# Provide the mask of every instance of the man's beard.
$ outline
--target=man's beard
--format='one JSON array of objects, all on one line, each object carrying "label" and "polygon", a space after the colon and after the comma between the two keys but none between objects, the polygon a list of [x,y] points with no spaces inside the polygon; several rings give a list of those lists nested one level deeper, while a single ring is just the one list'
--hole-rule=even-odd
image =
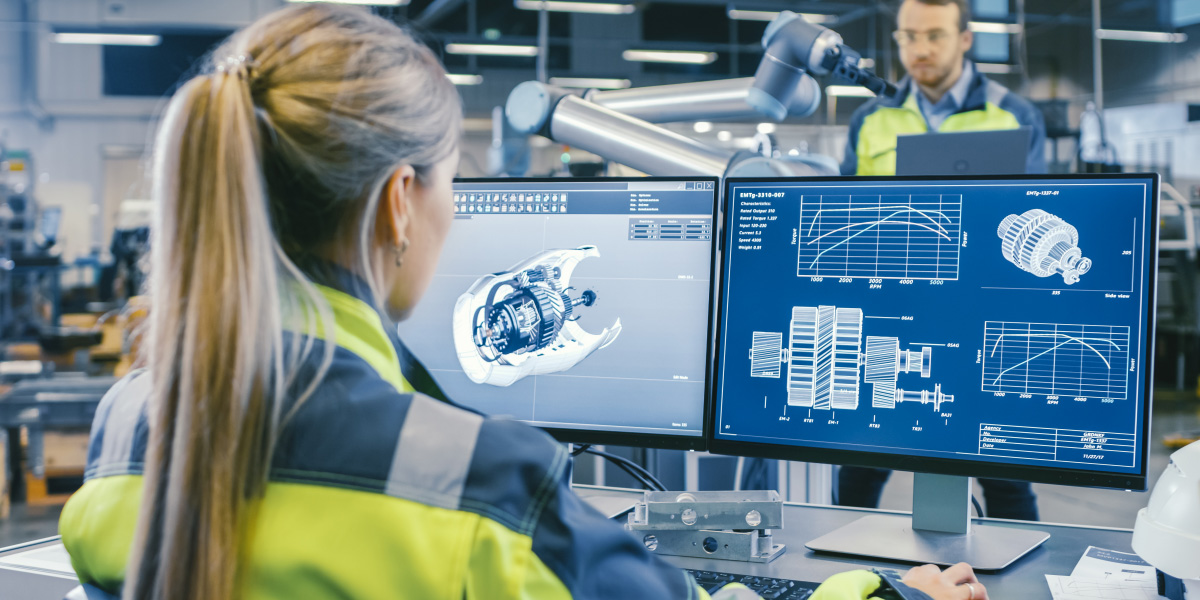
[{"label": "man's beard", "polygon": [[[920,66],[911,73],[914,80],[924,87],[937,89],[947,84],[954,71],[953,64],[946,65],[945,67],[938,68],[934,65],[925,64]],[[931,72],[932,68],[937,70]]]}]

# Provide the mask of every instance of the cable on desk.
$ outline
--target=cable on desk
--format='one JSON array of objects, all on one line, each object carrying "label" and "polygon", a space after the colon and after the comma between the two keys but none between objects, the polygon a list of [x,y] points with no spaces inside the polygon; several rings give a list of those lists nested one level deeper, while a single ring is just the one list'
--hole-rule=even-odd
[{"label": "cable on desk", "polygon": [[981,518],[985,516],[984,512],[979,501],[977,499],[974,494],[970,495],[971,502],[976,512],[977,516]]}]

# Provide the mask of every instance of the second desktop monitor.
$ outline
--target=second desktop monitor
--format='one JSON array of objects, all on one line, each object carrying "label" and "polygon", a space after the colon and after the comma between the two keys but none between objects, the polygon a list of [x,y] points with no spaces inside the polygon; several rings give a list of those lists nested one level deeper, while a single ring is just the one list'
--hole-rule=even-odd
[{"label": "second desktop monitor", "polygon": [[712,451],[941,473],[1140,489],[1145,485],[1155,272],[1157,181],[1151,174],[1126,176],[729,180],[726,191]]},{"label": "second desktop monitor", "polygon": [[402,337],[453,400],[494,416],[506,415],[546,429],[564,441],[679,448],[703,448],[715,236],[714,217],[718,187],[716,178],[540,179],[460,180],[454,186],[455,217],[432,285],[415,312],[400,328]]}]

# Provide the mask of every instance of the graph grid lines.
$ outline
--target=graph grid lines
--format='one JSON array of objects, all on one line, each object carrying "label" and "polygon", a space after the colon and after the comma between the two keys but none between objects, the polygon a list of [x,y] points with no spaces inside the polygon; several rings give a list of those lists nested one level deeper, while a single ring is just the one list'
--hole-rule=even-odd
[{"label": "graph grid lines", "polygon": [[961,225],[962,195],[804,195],[801,199],[797,277],[838,277],[954,280],[958,278]]},{"label": "graph grid lines", "polygon": [[1006,392],[1126,400],[1130,349],[1130,329],[1126,326],[1078,325],[987,321],[984,332],[982,391],[987,392]]}]

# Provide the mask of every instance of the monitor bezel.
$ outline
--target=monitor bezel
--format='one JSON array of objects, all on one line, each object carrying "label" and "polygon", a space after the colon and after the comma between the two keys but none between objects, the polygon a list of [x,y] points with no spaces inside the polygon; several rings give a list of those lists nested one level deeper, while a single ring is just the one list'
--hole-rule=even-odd
[{"label": "monitor bezel", "polygon": [[716,287],[713,277],[717,274],[718,256],[717,226],[722,199],[720,178],[709,176],[672,176],[668,177],[578,177],[466,178],[456,177],[453,184],[468,183],[540,184],[544,183],[567,184],[585,184],[591,182],[610,182],[623,183],[636,182],[657,183],[700,181],[713,182],[713,238],[710,245],[709,267],[710,283],[708,296],[707,335],[704,371],[705,377],[703,392],[700,431],[699,435],[673,435],[665,433],[638,433],[626,431],[616,431],[535,426],[545,431],[560,442],[580,444],[630,446],[659,449],[690,450],[705,450],[707,446],[708,419],[711,413],[713,363],[715,347],[713,320],[716,302]]},{"label": "monitor bezel", "polygon": [[[719,254],[719,269],[712,280],[718,284],[716,311],[711,320],[715,335],[712,351],[711,398],[707,401],[710,413],[706,418],[708,451],[715,454],[758,457],[786,460],[892,469],[937,474],[1017,480],[1039,483],[1144,491],[1147,487],[1153,388],[1157,271],[1159,235],[1159,175],[1155,173],[1116,173],[1108,174],[970,175],[966,176],[880,176],[746,177],[726,178],[723,185],[717,244]],[[1150,217],[1153,223],[1153,252],[1149,252],[1146,276],[1149,280],[1145,353],[1139,357],[1144,365],[1144,400],[1141,423],[1142,448],[1139,474],[1108,473],[1075,469],[1029,465],[1015,465],[972,460],[940,458],[738,441],[718,438],[715,429],[718,405],[715,395],[720,376],[720,356],[718,348],[722,333],[725,295],[721,279],[726,269],[727,254],[724,250],[729,214],[730,188],[741,183],[856,183],[870,181],[1012,181],[1071,180],[1150,179],[1151,184]]]}]

